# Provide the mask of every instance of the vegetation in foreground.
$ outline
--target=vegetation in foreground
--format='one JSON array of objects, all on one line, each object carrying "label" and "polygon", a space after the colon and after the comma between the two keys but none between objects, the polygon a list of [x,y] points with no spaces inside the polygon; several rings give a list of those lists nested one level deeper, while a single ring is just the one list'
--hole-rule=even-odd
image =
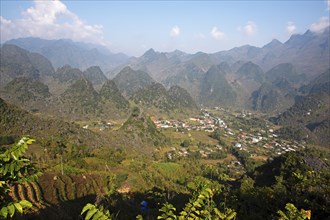
[{"label": "vegetation in foreground", "polygon": [[[150,160],[149,164],[140,164],[147,172],[139,172],[136,166],[130,166],[148,186],[145,186],[145,192],[141,189],[134,192],[127,191],[121,186],[127,184],[127,178],[121,174],[107,176],[108,181],[103,183],[106,188],[103,192],[99,191],[97,197],[76,205],[81,206],[65,218],[77,218],[80,214],[86,219],[97,219],[102,216],[107,219],[179,219],[301,219],[326,219],[330,212],[329,186],[330,168],[327,153],[308,149],[297,152],[289,152],[247,173],[235,181],[231,180],[222,167],[218,165],[210,165],[206,166],[188,158],[172,162]],[[29,216],[38,219],[52,211],[46,209],[54,209],[64,207],[66,204],[52,205],[50,200],[46,201],[48,190],[52,191],[52,185],[44,184],[51,188],[43,188],[38,196],[33,190],[29,191],[26,184],[32,184],[36,176],[42,177],[29,160],[24,157],[27,146],[32,144],[33,139],[23,138],[12,146],[2,147],[1,160],[1,202],[1,216],[5,218],[10,217],[24,218]],[[64,179],[69,178],[78,180],[77,176],[82,175],[86,185],[91,184],[101,178],[102,171],[95,171],[95,178],[89,178],[85,176],[88,172],[81,170],[81,174],[66,170],[64,175],[57,172],[53,179],[47,178],[55,183],[61,181],[65,185],[55,187],[55,196],[61,199],[60,203],[70,202],[70,193],[76,194],[76,198],[81,197],[76,193],[71,191],[73,186],[66,185]],[[24,209],[33,207],[29,212]],[[39,179],[35,184],[42,184]],[[58,219],[59,215],[50,218]]]}]

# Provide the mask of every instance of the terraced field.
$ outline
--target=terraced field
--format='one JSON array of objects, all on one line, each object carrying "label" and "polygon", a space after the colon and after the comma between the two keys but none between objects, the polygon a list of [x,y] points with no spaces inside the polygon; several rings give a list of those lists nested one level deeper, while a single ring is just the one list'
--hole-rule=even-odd
[{"label": "terraced field", "polygon": [[[38,182],[24,183],[13,187],[10,195],[14,200],[21,199],[29,200],[33,204],[33,208],[29,210],[28,215],[24,216],[24,219],[48,219],[46,220],[57,219],[75,219],[79,218],[79,215],[82,208],[86,203],[95,201],[96,195],[101,195],[105,193],[104,188],[106,184],[100,176],[94,174],[66,175],[62,175],[59,173],[46,173],[39,177]],[[16,216],[20,219],[23,219],[23,216]]]}]

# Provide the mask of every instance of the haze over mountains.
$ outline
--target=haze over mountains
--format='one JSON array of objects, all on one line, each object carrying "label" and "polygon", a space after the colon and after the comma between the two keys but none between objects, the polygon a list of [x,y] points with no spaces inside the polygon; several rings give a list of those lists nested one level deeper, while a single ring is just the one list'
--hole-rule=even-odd
[{"label": "haze over mountains", "polygon": [[74,42],[70,39],[48,40],[38,38],[34,38],[23,38],[13,39],[6,42],[6,44],[12,44],[27,50],[31,52],[38,53],[42,55],[52,62],[54,68],[61,67],[65,65],[69,65],[83,70],[91,66],[99,66],[103,71],[107,71],[112,69],[118,65],[123,63],[127,61],[128,56],[122,53],[116,54],[111,53],[108,49],[102,46],[94,44],[79,42]]},{"label": "haze over mountains", "polygon": [[[200,52],[193,54],[188,54],[178,50],[171,52],[158,52],[152,49],[147,50],[141,57],[131,57],[121,54],[112,54],[103,47],[95,45],[74,42],[70,40],[45,40],[37,38],[23,38],[10,40],[1,46],[1,78],[0,82],[1,96],[4,100],[22,107],[27,110],[37,112],[43,112],[69,119],[97,117],[125,118],[129,112],[128,101],[133,102],[142,107],[168,113],[176,109],[182,111],[194,109],[198,106],[217,106],[236,109],[244,109],[273,114],[294,110],[298,104],[312,96],[320,96],[323,101],[330,95],[323,91],[329,81],[327,73],[329,69],[329,26],[321,34],[308,31],[302,35],[292,35],[290,39],[284,43],[274,40],[261,48],[247,45],[211,54]],[[328,118],[314,119],[321,125],[327,125]],[[316,131],[317,123],[312,129],[310,125],[316,121],[301,124]],[[319,81],[322,77],[322,83],[314,83]],[[284,116],[280,116],[279,123]]]}]

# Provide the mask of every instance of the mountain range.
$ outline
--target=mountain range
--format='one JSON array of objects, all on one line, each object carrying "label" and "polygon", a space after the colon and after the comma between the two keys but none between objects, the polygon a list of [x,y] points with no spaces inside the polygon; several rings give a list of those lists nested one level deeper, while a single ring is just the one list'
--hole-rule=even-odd
[{"label": "mountain range", "polygon": [[78,42],[74,42],[70,39],[48,40],[37,38],[23,38],[13,39],[6,42],[6,44],[10,44],[15,45],[31,52],[38,53],[42,55],[52,62],[54,68],[61,67],[65,65],[69,65],[83,70],[91,66],[98,66],[104,71],[108,71],[112,69],[116,66],[128,60],[128,56],[122,53],[115,54],[110,52],[107,48],[102,46],[88,43]]},{"label": "mountain range", "polygon": [[307,95],[297,96],[293,105],[288,109],[275,118],[270,119],[277,124],[292,128],[296,126],[295,131],[298,127],[304,135],[301,136],[307,136],[311,139],[317,144],[326,146],[329,144],[330,140],[329,132],[330,128],[330,117],[329,119],[330,111],[329,105],[330,95],[330,68],[328,70],[314,79],[307,85],[299,89]]},{"label": "mountain range", "polygon": [[[325,102],[329,95],[325,90],[329,86],[327,72],[330,68],[329,59],[329,27],[322,33],[316,33],[309,31],[301,35],[294,35],[284,43],[274,40],[261,48],[247,45],[211,54],[200,52],[193,54],[188,54],[178,50],[171,52],[158,52],[152,49],[147,50],[141,57],[128,57],[122,54],[112,54],[103,47],[95,45],[74,42],[70,40],[45,40],[37,38],[21,38],[8,41],[0,49],[1,63],[0,72],[1,76],[0,85],[1,98],[8,102],[19,106],[29,111],[46,113],[71,120],[86,118],[127,118],[130,111],[130,104],[134,103],[147,111],[154,108],[162,112],[168,112],[176,110],[184,111],[194,109],[198,106],[218,106],[239,109],[245,109],[272,114],[277,117],[275,123],[283,124],[283,121],[299,121],[300,113],[302,106],[311,106],[312,101],[318,100],[323,103],[326,111],[318,114],[324,116],[299,123],[304,127],[315,133],[322,134],[321,127],[316,129],[318,123],[326,128],[328,123],[324,114],[329,111],[329,103]],[[288,115],[296,115],[290,120]]]}]

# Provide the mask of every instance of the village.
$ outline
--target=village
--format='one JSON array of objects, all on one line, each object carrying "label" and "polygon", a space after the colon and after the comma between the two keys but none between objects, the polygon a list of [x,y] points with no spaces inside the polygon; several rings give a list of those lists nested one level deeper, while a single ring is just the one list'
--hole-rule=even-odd
[{"label": "village", "polygon": [[[276,132],[277,128],[265,119],[261,119],[260,115],[246,111],[233,111],[219,107],[212,108],[204,108],[200,110],[200,114],[186,119],[167,119],[151,118],[157,129],[168,134],[179,133],[187,138],[182,142],[169,147],[165,154],[166,160],[173,160],[186,157],[198,159],[209,160],[216,162],[221,162],[230,156],[232,151],[242,152],[253,160],[260,161],[264,161],[271,160],[275,157],[291,151],[295,151],[305,148],[304,143],[299,143],[281,139]],[[91,125],[84,124],[83,129],[94,129],[102,132],[106,130],[113,129],[115,125],[112,122],[100,121],[89,124]],[[226,162],[227,166],[237,170],[242,170],[242,164],[237,157],[231,157]],[[213,144],[198,141],[193,137],[198,134],[209,139],[213,140]],[[191,141],[193,139],[196,141]]]},{"label": "village", "polygon": [[[258,122],[258,126],[248,125],[243,123],[253,121],[257,117],[254,113],[241,111],[242,112],[234,112],[216,106],[215,108],[201,109],[200,115],[184,120],[155,120],[153,121],[159,130],[169,130],[175,132],[187,133],[189,138],[192,131],[200,132],[204,132],[211,137],[213,132],[217,132],[221,135],[218,144],[211,145],[209,144],[199,144],[196,146],[192,146],[187,143],[183,143],[179,146],[173,146],[167,153],[167,158],[170,160],[179,157],[193,157],[219,160],[220,159],[224,159],[230,149],[247,152],[251,159],[262,160],[264,161],[273,159],[275,157],[288,152],[304,148],[303,143],[292,142],[287,140],[282,140],[276,133],[276,128],[265,119],[262,123]],[[237,160],[232,160],[228,166],[239,166],[242,164]]]}]

